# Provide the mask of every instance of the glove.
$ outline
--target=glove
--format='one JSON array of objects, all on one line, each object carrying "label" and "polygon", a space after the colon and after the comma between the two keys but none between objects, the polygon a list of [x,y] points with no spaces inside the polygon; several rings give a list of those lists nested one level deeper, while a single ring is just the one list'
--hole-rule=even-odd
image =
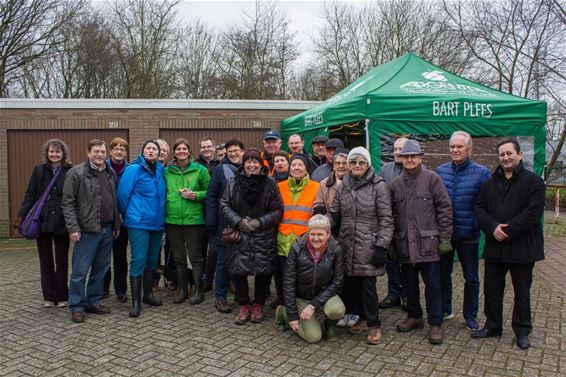
[{"label": "glove", "polygon": [[12,226],[16,229],[18,229],[20,224],[21,224],[22,220],[21,218],[16,218],[13,222]]},{"label": "glove", "polygon": [[387,250],[387,255],[390,260],[397,261],[397,256],[395,252],[395,250],[393,244],[392,246],[391,244]]},{"label": "glove", "polygon": [[249,220],[249,224],[253,229],[253,231],[258,231],[260,229],[261,225],[259,219],[251,219],[253,220]]},{"label": "glove", "polygon": [[313,215],[319,214],[324,215],[327,213],[326,207],[324,204],[320,204],[312,208]]},{"label": "glove", "polygon": [[377,268],[379,269],[380,268],[384,266],[386,262],[387,250],[385,248],[377,246],[375,251],[373,253],[371,259],[371,264]]},{"label": "glove", "polygon": [[254,229],[250,224],[250,220],[246,218],[243,218],[238,224],[238,229],[242,232],[246,233],[253,232],[254,230]]},{"label": "glove", "polygon": [[451,243],[451,242],[449,239],[445,239],[441,238],[438,247],[438,254],[441,256],[445,255],[449,253],[453,250]]}]

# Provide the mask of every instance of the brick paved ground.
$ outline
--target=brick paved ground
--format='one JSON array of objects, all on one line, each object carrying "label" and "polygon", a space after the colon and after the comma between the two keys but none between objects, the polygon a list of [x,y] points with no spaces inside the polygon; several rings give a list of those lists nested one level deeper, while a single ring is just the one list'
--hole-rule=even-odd
[{"label": "brick paved ground", "polygon": [[[171,296],[163,291],[164,307],[143,309],[140,319],[128,318],[129,304],[119,304],[113,295],[103,302],[112,307],[112,314],[105,316],[88,315],[84,324],[71,323],[67,310],[54,308],[42,309],[37,256],[32,242],[0,243],[0,375],[67,375],[76,376],[91,375],[158,376],[179,375],[212,376],[507,376],[566,376],[566,287],[552,277],[545,276],[543,271],[566,260],[563,250],[566,238],[547,240],[547,266],[537,265],[532,293],[534,330],[531,336],[532,347],[525,352],[516,347],[510,324],[512,292],[508,291],[505,307],[505,329],[502,337],[483,340],[471,340],[460,316],[462,283],[460,266],[455,267],[455,300],[456,318],[445,323],[445,343],[439,346],[431,346],[426,339],[427,328],[408,334],[396,333],[395,326],[405,315],[399,309],[381,311],[383,338],[380,345],[367,346],[362,335],[350,335],[341,330],[338,342],[309,345],[294,335],[277,332],[272,325],[273,311],[267,310],[268,321],[258,325],[234,326],[232,315],[224,315],[215,311],[210,293],[201,306],[173,305]],[[377,282],[382,295],[386,281],[384,277]]]}]

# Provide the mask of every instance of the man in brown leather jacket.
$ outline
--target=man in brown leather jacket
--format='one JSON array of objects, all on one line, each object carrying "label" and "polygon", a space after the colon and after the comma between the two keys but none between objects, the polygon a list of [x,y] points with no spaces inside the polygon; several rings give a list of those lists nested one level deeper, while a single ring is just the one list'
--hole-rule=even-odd
[{"label": "man in brown leather jacket", "polygon": [[443,320],[440,279],[440,254],[451,251],[450,241],[452,233],[452,210],[450,198],[440,177],[434,172],[426,169],[422,164],[423,152],[418,142],[414,140],[407,140],[401,152],[403,173],[392,181],[390,186],[393,212],[395,222],[394,241],[395,256],[402,265],[402,272],[407,285],[407,318],[396,327],[401,332],[407,332],[423,327],[422,310],[420,303],[419,272],[425,284],[425,294],[428,322],[430,327],[429,342],[433,344],[439,344],[443,342],[442,324]]}]

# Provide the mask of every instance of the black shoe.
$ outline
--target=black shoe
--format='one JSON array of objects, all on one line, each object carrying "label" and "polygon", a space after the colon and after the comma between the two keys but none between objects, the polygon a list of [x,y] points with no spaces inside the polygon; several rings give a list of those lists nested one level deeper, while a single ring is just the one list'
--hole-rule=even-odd
[{"label": "black shoe", "polygon": [[529,348],[530,344],[528,336],[518,336],[517,339],[517,346],[521,349],[525,349]]},{"label": "black shoe", "polygon": [[388,295],[386,298],[379,303],[379,307],[382,309],[392,308],[393,307],[400,306],[401,304],[401,300],[398,298],[394,298]]},{"label": "black shoe", "polygon": [[488,329],[484,327],[483,329],[476,331],[471,334],[471,338],[480,338],[497,337],[502,335],[502,330],[494,330]]},{"label": "black shoe", "polygon": [[128,300],[128,298],[126,294],[124,293],[118,293],[117,296],[117,300],[122,303],[126,303]]}]

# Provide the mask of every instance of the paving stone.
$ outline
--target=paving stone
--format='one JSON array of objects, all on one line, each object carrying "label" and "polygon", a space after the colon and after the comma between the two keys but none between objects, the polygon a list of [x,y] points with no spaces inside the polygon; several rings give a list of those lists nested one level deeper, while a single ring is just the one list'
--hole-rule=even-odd
[{"label": "paving stone", "polygon": [[[110,315],[88,315],[84,324],[71,323],[67,309],[42,307],[37,252],[34,248],[11,250],[4,245],[0,258],[3,273],[0,277],[0,293],[4,302],[0,315],[0,376],[36,375],[41,376],[179,376],[356,376],[527,376],[566,376],[566,301],[565,288],[545,275],[546,268],[535,268],[532,292],[533,321],[532,346],[526,351],[517,348],[511,326],[511,313],[513,293],[509,277],[504,304],[504,332],[502,337],[479,340],[471,339],[461,316],[463,281],[459,263],[454,268],[454,299],[455,319],[445,322],[445,343],[436,347],[427,343],[428,327],[406,334],[397,333],[396,326],[407,314],[397,308],[380,311],[383,338],[378,346],[365,345],[366,334],[352,335],[344,329],[338,329],[338,341],[333,343],[324,341],[315,345],[308,344],[290,332],[278,332],[273,325],[273,309],[265,309],[266,320],[262,324],[234,325],[234,313],[227,315],[218,313],[214,308],[212,295],[207,293],[205,301],[200,305],[172,304],[173,294],[162,289],[155,294],[164,300],[163,307],[155,308],[144,305],[139,319],[128,318],[129,304],[121,304],[113,294],[103,302],[113,310]],[[548,259],[566,261],[562,250],[566,237],[546,242]],[[386,277],[378,280],[379,297],[385,297]],[[480,297],[480,324],[483,324],[483,297]]]}]

